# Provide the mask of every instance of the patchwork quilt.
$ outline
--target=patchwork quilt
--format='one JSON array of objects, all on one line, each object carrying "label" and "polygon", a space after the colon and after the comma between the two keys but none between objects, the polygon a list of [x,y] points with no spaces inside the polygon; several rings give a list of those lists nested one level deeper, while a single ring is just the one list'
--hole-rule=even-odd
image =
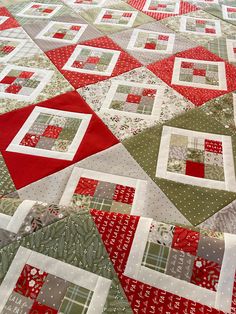
[{"label": "patchwork quilt", "polygon": [[175,314],[236,314],[236,2],[231,0],[1,0],[0,5],[0,314],[98,314],[102,313]]}]

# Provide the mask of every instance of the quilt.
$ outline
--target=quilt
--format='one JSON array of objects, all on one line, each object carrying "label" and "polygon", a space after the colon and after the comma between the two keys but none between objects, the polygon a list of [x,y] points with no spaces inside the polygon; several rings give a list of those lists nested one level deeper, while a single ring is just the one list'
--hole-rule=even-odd
[{"label": "quilt", "polygon": [[236,314],[236,2],[230,0],[0,0],[0,314],[96,314],[105,313],[172,314]]}]

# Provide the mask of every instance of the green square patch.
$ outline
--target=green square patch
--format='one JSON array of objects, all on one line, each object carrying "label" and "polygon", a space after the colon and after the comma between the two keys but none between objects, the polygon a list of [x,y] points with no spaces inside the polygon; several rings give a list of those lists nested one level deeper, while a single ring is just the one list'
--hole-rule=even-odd
[{"label": "green square patch", "polygon": [[144,266],[163,273],[165,272],[169,254],[169,248],[152,242],[147,242],[142,262],[141,264]]},{"label": "green square patch", "polygon": [[71,285],[67,290],[66,294],[63,300],[60,308],[59,311],[62,314],[84,314],[87,312],[91,299],[93,295],[93,291],[87,289],[79,286],[73,285]]}]

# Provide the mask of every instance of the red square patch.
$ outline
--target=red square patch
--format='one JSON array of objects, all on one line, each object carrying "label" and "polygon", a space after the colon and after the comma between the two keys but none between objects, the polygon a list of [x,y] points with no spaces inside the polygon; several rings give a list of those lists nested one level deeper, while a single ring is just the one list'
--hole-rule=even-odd
[{"label": "red square patch", "polygon": [[172,244],[172,248],[189,253],[193,255],[195,255],[197,254],[198,244],[200,237],[200,236],[199,232],[193,231],[192,230],[177,226],[176,226],[174,230],[174,232]]},{"label": "red square patch", "polygon": [[112,15],[110,14],[104,14],[103,18],[106,19],[112,19]]},{"label": "red square patch", "polygon": [[196,23],[199,24],[205,24],[207,22],[204,20],[196,20]]},{"label": "red square patch", "polygon": [[89,57],[86,62],[89,63],[97,64],[100,60],[100,58],[98,57]]},{"label": "red square patch", "polygon": [[131,17],[132,15],[132,13],[123,13],[123,15],[121,16],[126,17]]},{"label": "red square patch", "polygon": [[186,175],[195,177],[204,178],[205,173],[204,172],[204,165],[203,163],[199,163],[188,160],[186,162]]},{"label": "red square patch", "polygon": [[115,190],[113,197],[113,200],[124,203],[129,204],[131,205],[133,202],[135,192],[135,188],[131,187],[129,187],[117,184]]},{"label": "red square patch", "polygon": [[14,84],[10,85],[10,86],[6,88],[5,92],[13,94],[16,94],[23,88],[19,85],[15,85]]},{"label": "red square patch", "polygon": [[69,29],[78,31],[82,28],[79,26],[78,26],[75,25],[73,26]]},{"label": "red square patch", "polygon": [[49,13],[53,12],[53,9],[44,9],[43,12],[45,13]]},{"label": "red square patch", "polygon": [[202,69],[194,69],[193,71],[193,75],[200,76],[205,76],[206,74],[206,70]]},{"label": "red square patch", "polygon": [[218,141],[215,141],[206,139],[205,142],[205,150],[209,152],[217,153],[218,154],[222,154],[222,142]]},{"label": "red square patch", "polygon": [[145,48],[148,49],[153,49],[154,50],[156,48],[156,44],[154,43],[145,43]]},{"label": "red square patch", "polygon": [[213,291],[217,291],[217,287],[219,279],[221,267],[220,265],[212,261],[206,260],[199,257],[196,257],[194,263],[192,272],[191,283],[193,283],[201,287],[206,288]]},{"label": "red square patch", "polygon": [[98,180],[95,180],[81,177],[76,188],[74,193],[77,194],[85,195],[94,196],[96,189],[96,188],[98,184]]},{"label": "red square patch", "polygon": [[130,94],[128,95],[127,96],[126,101],[131,103],[135,103],[139,104],[141,100],[141,96],[139,95]]},{"label": "red square patch", "polygon": [[20,75],[19,74],[19,78],[29,78],[33,76],[34,72],[22,71]]},{"label": "red square patch", "polygon": [[167,4],[159,4],[158,3],[157,8],[166,8],[167,6]]},{"label": "red square patch", "polygon": [[181,62],[181,68],[193,68],[194,67],[194,63],[188,62],[183,62],[185,61]]},{"label": "red square patch", "polygon": [[205,30],[206,33],[210,33],[215,34],[216,32],[216,30],[215,29],[207,28]]},{"label": "red square patch", "polygon": [[157,91],[154,89],[147,89],[145,88],[142,93],[143,96],[147,96],[152,97],[150,96],[155,96]]},{"label": "red square patch", "polygon": [[20,143],[20,145],[32,147],[35,147],[37,144],[40,138],[40,136],[33,134],[31,134],[27,133],[24,137]]},{"label": "red square patch", "polygon": [[72,66],[76,68],[82,68],[84,64],[82,61],[74,61]]},{"label": "red square patch", "polygon": [[16,77],[9,76],[5,76],[0,82],[0,83],[5,84],[12,84],[16,79]]},{"label": "red square patch", "polygon": [[159,35],[158,38],[160,40],[168,41],[169,37],[170,36],[163,35]]},{"label": "red square patch", "polygon": [[42,135],[42,136],[52,138],[56,138],[54,139],[58,138],[59,135],[62,130],[62,128],[57,126],[48,125],[43,134]]},{"label": "red square patch", "polygon": [[47,273],[41,270],[30,265],[26,264],[23,269],[17,282],[15,286],[14,291],[26,297],[28,297],[32,299],[36,299],[46,279],[47,275]]},{"label": "red square patch", "polygon": [[12,52],[15,48],[16,47],[10,46],[5,46],[1,48],[2,51],[8,53]]},{"label": "red square patch", "polygon": [[55,33],[53,36],[53,38],[56,38],[61,39],[65,37],[65,34],[61,33]]}]

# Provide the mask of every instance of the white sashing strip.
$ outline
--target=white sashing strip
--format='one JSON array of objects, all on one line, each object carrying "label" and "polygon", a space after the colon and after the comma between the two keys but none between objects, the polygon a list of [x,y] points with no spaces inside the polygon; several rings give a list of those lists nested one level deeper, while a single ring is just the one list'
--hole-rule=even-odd
[{"label": "white sashing strip", "polygon": [[232,234],[224,233],[225,245],[225,250],[222,264],[220,276],[218,284],[216,300],[216,308],[224,312],[229,313],[231,312],[231,307],[233,290],[235,274],[236,270],[236,235]]},{"label": "white sashing strip", "polygon": [[[18,207],[14,214],[11,218],[8,225],[6,229],[11,232],[16,233],[18,233],[19,230],[26,217],[32,208],[36,203],[36,201],[26,200],[24,200]],[[1,214],[0,216],[1,218]]]}]

